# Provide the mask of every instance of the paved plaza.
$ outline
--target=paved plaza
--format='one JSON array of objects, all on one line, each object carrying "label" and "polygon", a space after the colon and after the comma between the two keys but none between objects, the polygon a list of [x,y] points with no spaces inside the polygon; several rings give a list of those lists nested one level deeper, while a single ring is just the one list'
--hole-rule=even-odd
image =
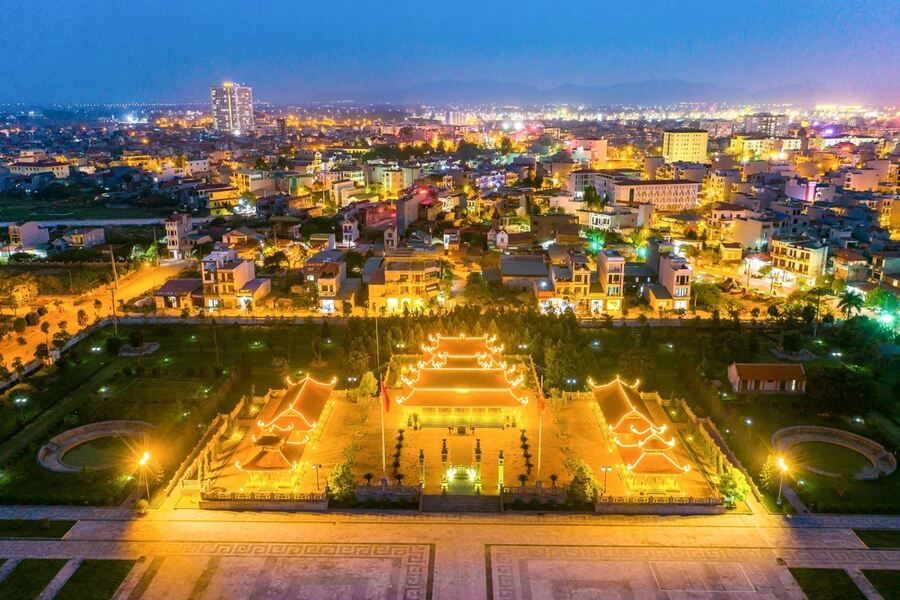
[{"label": "paved plaza", "polygon": [[212,512],[187,509],[158,509],[139,519],[126,509],[31,507],[0,507],[0,518],[67,518],[79,520],[63,539],[0,539],[0,556],[12,560],[33,557],[67,558],[127,558],[139,560],[118,591],[118,599],[245,598],[324,598],[330,600],[363,598],[508,599],[573,598],[803,598],[786,567],[900,568],[900,551],[867,549],[851,529],[855,527],[900,528],[900,517],[806,516],[789,518],[757,514],[686,517],[565,515],[421,515],[414,513],[345,513],[313,514]]}]

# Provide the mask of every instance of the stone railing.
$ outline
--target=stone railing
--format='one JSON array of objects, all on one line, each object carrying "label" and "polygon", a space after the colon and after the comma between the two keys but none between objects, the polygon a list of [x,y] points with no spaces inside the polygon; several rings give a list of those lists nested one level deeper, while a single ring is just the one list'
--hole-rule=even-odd
[{"label": "stone railing", "polygon": [[274,491],[261,490],[238,492],[233,492],[213,489],[201,491],[199,505],[200,509],[219,510],[286,511],[325,512],[328,507],[328,499],[325,493],[300,493],[284,491]]},{"label": "stone railing", "polygon": [[725,512],[725,505],[722,497],[659,496],[611,496],[605,495],[599,497],[595,502],[594,508],[596,513],[617,514],[719,514]]},{"label": "stone railing", "polygon": [[415,500],[419,498],[421,492],[419,486],[387,485],[357,485],[355,495],[357,501],[364,502],[369,500],[398,502],[397,501]]},{"label": "stone railing", "polygon": [[566,503],[568,496],[567,490],[565,486],[550,486],[537,485],[531,486],[503,487],[502,493],[504,505],[519,502],[526,504],[532,504],[537,503],[542,505],[551,504],[562,504]]}]

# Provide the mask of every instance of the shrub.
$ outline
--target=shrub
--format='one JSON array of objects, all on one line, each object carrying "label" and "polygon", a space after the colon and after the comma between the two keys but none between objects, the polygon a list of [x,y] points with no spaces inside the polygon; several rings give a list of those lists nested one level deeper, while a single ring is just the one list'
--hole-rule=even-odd
[{"label": "shrub", "polygon": [[106,339],[105,343],[105,347],[106,353],[110,356],[117,356],[123,344],[122,339],[116,336],[111,336]]}]

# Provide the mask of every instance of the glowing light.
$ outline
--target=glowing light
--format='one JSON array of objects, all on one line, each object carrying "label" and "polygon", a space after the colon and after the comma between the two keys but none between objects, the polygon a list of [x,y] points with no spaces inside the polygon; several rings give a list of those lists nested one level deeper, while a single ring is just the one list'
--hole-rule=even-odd
[{"label": "glowing light", "polygon": [[150,458],[150,453],[146,450],[141,457],[138,462],[139,466],[143,467],[146,466]]},{"label": "glowing light", "polygon": [[788,471],[788,466],[783,457],[779,456],[777,459],[777,465],[782,472],[787,473]]}]

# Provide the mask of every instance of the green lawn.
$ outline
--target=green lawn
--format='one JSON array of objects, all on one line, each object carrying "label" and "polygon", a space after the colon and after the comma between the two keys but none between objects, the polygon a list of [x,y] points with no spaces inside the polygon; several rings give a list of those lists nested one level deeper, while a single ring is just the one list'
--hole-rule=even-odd
[{"label": "green lawn", "polygon": [[834,473],[850,476],[854,475],[862,469],[871,465],[867,458],[855,451],[838,445],[825,442],[804,442],[791,447],[791,458],[798,464],[803,464]]},{"label": "green lawn", "polygon": [[126,439],[115,437],[109,437],[95,439],[77,446],[63,455],[63,459],[67,465],[82,468],[93,468],[123,463],[132,456],[131,443]]},{"label": "green lawn", "polygon": [[172,207],[166,207],[158,209],[146,208],[135,206],[124,208],[109,208],[101,202],[90,200],[77,200],[56,198],[52,199],[43,199],[5,195],[0,195],[0,212],[3,216],[3,221],[42,220],[77,219],[147,218],[164,216],[172,213]]},{"label": "green lawn", "polygon": [[3,581],[0,581],[0,598],[7,600],[34,600],[43,590],[67,561],[63,559],[22,559]]},{"label": "green lawn", "polygon": [[[106,356],[106,352],[91,352],[92,347],[102,348],[112,329],[107,328],[81,343],[76,350],[82,361],[62,369],[53,367],[10,391],[8,397],[27,394],[34,408],[27,428],[10,426],[9,438],[0,445],[0,464],[4,465],[0,482],[0,503],[107,505],[120,503],[136,485],[134,466],[127,456],[147,448],[164,471],[163,482],[186,456],[216,413],[229,411],[242,394],[283,386],[283,374],[277,371],[272,358],[284,358],[292,373],[305,372],[313,358],[309,340],[320,325],[263,327],[217,326],[172,326],[148,325],[120,327],[120,336],[126,339],[131,333],[143,331],[144,340],[158,342],[161,350],[143,359]],[[54,435],[79,425],[114,419],[143,420],[156,426],[146,441],[124,443],[125,451],[114,468],[69,474],[48,472],[35,461],[35,452]],[[321,355],[325,366],[313,372],[315,377],[330,379],[341,360],[337,355],[344,328],[335,326]],[[99,453],[120,455],[114,441],[108,440],[69,453],[75,461],[94,461]],[[227,381],[232,371],[246,374],[236,379],[231,392],[219,400],[216,391]],[[219,362],[226,372],[219,377],[212,368],[216,360],[214,337],[219,346]],[[0,427],[6,426],[0,407]]]},{"label": "green lawn", "polygon": [[847,573],[842,569],[789,568],[789,570],[809,600],[842,600],[865,599],[865,595],[858,588]]},{"label": "green lawn", "polygon": [[870,529],[854,529],[854,533],[870,548],[883,548],[896,549],[900,548],[900,530]]},{"label": "green lawn", "polygon": [[35,520],[26,520],[16,519],[14,520],[0,520],[0,537],[5,537],[14,538],[18,537],[27,538],[62,538],[71,528],[75,523],[75,521]]},{"label": "green lawn", "polygon": [[107,560],[87,559],[82,562],[77,569],[55,597],[55,600],[107,600],[111,598],[127,576],[136,561],[128,560]]},{"label": "green lawn", "polygon": [[863,570],[862,573],[877,590],[884,600],[896,600],[900,599],[900,570],[882,570]]}]

